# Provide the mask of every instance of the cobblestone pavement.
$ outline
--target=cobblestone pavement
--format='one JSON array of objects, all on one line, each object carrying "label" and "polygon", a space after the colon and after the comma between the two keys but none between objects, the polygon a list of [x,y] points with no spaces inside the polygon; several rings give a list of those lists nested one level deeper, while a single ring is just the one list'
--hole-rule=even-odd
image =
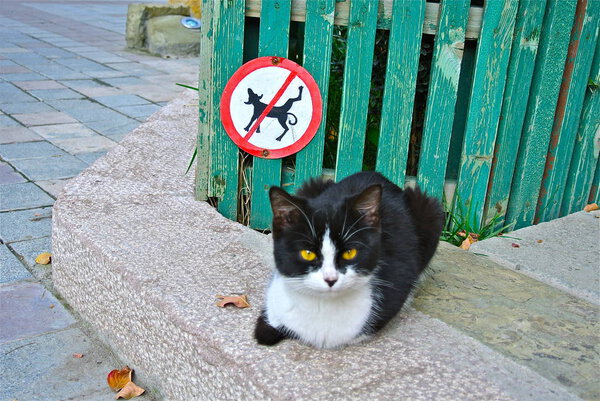
[{"label": "cobblestone pavement", "polygon": [[[51,251],[51,220],[53,203],[65,183],[117,144],[128,133],[182,90],[174,83],[194,84],[197,80],[198,59],[164,59],[125,51],[124,34],[128,1],[30,1],[2,0],[0,8],[0,328],[0,400],[103,400],[112,397],[104,379],[109,371],[118,367],[118,360],[56,295],[52,286],[50,266],[37,265],[34,260],[39,253]],[[84,358],[73,358],[74,353],[84,354]]]}]

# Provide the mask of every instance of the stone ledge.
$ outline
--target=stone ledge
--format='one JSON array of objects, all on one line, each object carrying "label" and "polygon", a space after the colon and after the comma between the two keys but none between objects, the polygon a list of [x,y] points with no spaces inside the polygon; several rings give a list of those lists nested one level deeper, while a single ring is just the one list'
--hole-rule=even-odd
[{"label": "stone ledge", "polygon": [[[402,398],[414,400],[560,400],[577,399],[558,385],[521,366],[442,322],[409,308],[371,342],[338,350],[316,350],[293,341],[287,341],[274,348],[256,346],[252,337],[253,327],[263,301],[263,292],[273,265],[270,238],[224,218],[207,204],[193,200],[193,177],[183,175],[193,150],[197,108],[185,106],[194,102],[192,93],[188,92],[165,107],[127,137],[114,149],[69,183],[55,204],[53,222],[53,272],[55,287],[141,377],[151,392],[170,400],[212,399],[217,400],[297,400],[308,399],[331,400],[382,400]],[[246,309],[216,308],[215,294],[246,293],[253,307]],[[435,262],[441,269],[453,251],[443,246]],[[424,300],[430,307],[440,300]]]}]

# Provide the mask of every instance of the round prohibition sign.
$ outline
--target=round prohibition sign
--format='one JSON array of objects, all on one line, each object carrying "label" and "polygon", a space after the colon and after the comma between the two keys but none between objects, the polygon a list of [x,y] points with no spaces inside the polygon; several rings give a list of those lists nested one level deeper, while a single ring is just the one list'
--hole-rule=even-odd
[{"label": "round prohibition sign", "polygon": [[224,88],[220,103],[221,120],[227,134],[237,146],[254,156],[271,159],[281,158],[298,152],[312,140],[321,122],[322,116],[322,100],[319,88],[309,72],[291,60],[279,57],[262,57],[250,61],[240,67],[232,76]]}]

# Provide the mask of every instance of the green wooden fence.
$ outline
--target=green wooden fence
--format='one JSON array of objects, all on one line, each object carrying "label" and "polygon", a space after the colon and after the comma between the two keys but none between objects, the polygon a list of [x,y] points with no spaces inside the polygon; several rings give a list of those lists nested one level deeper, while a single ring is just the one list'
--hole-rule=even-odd
[{"label": "green wooden fence", "polygon": [[[338,180],[365,168],[367,157],[376,157],[373,167],[401,186],[418,184],[429,193],[457,207],[467,206],[478,225],[498,215],[517,228],[553,219],[578,210],[591,200],[598,201],[600,173],[600,78],[600,0],[488,0],[484,6],[472,6],[470,0],[441,0],[441,4],[415,0],[203,0],[196,197],[200,200],[210,199],[222,214],[258,229],[268,229],[271,217],[267,190],[275,184],[292,191],[309,177],[324,176]],[[311,144],[295,155],[282,160],[255,159],[239,150],[227,136],[219,120],[219,98],[228,79],[247,60],[262,56],[294,57],[314,76],[323,96],[323,121]],[[334,30],[344,27],[345,53],[340,108],[328,110]],[[378,110],[375,151],[368,155],[367,114],[373,100],[372,77],[374,57],[386,61],[385,82]],[[339,115],[334,166],[324,167],[327,113]],[[427,69],[427,102],[415,102],[418,74]],[[433,43],[429,65],[423,65],[426,43]],[[387,37],[386,55],[374,43],[382,35]],[[422,115],[422,128],[417,128],[417,115]]]}]

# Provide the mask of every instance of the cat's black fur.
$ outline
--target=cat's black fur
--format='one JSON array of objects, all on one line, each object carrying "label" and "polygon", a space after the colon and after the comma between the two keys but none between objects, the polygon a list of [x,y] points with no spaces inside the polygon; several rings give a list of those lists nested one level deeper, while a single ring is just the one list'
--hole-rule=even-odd
[{"label": "cat's black fur", "polygon": [[[298,253],[302,248],[317,249],[327,227],[337,250],[355,248],[359,251],[354,270],[361,275],[373,276],[370,283],[373,292],[374,312],[360,334],[370,335],[380,330],[397,314],[407,299],[414,285],[436,250],[444,221],[443,211],[436,199],[428,197],[418,189],[401,189],[377,172],[361,172],[348,177],[337,183],[320,180],[310,180],[293,196],[276,187],[271,188],[270,195],[273,212],[273,228],[274,254],[278,272],[285,277],[297,277],[309,273],[311,266],[298,260]],[[255,331],[255,337],[260,344],[273,345],[285,338],[295,337],[294,332],[285,327],[274,328],[268,322],[265,311],[259,317]],[[335,268],[344,273],[347,264],[340,257]],[[349,226],[354,234],[348,239]]]}]

